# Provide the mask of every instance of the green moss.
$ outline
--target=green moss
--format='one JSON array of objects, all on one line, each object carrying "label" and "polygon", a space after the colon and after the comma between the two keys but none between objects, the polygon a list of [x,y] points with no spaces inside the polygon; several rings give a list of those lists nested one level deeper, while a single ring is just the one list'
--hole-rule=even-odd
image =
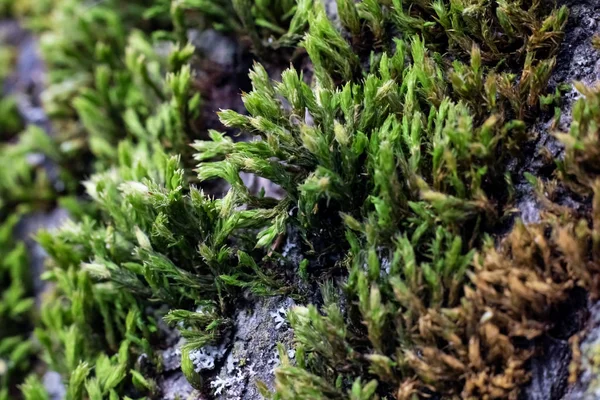
[{"label": "green moss", "polygon": [[181,41],[186,39],[186,29],[191,26],[203,28],[212,27],[227,32],[232,32],[243,40],[248,40],[251,44],[255,53],[261,57],[269,57],[271,52],[284,48],[293,48],[301,38],[306,26],[308,14],[313,2],[312,0],[185,0],[172,4],[171,9],[174,25]]},{"label": "green moss", "polygon": [[[437,44],[445,31],[450,48],[469,42],[470,63],[446,61],[442,55],[428,49],[418,37],[394,42],[395,51],[372,56],[370,66],[364,71],[354,51],[318,8],[309,16],[309,31],[303,43],[314,66],[316,80],[312,89],[294,69],[283,72],[281,82],[270,82],[263,67],[256,65],[251,75],[254,90],[243,97],[248,117],[227,110],[220,114],[223,123],[261,137],[262,141],[237,143],[213,133],[213,142],[195,142],[201,180],[219,177],[229,181],[233,192],[248,198],[248,192],[236,176],[242,171],[257,174],[281,186],[287,193],[273,210],[282,207],[270,226],[259,234],[260,246],[269,246],[277,236],[285,234],[287,223],[302,228],[308,256],[349,252],[337,265],[350,269],[343,286],[347,308],[344,314],[335,302],[325,303],[321,314],[315,306],[297,308],[290,317],[299,347],[308,357],[297,366],[284,367],[278,371],[276,398],[344,398],[345,393],[362,393],[362,382],[376,378],[365,390],[367,398],[373,397],[375,383],[381,396],[401,388],[406,395],[432,387],[444,394],[476,395],[459,356],[445,354],[439,336],[455,345],[473,334],[461,330],[450,311],[461,305],[475,250],[483,244],[484,234],[510,213],[511,186],[498,187],[498,182],[513,180],[507,168],[508,159],[518,158],[518,149],[526,143],[526,122],[514,117],[526,118],[534,109],[554,63],[552,57],[566,17],[564,9],[542,18],[547,33],[540,44],[539,32],[533,30],[523,54],[512,61],[524,63],[521,78],[484,65],[494,61],[494,49],[486,39],[489,33],[479,33],[473,19],[455,36],[451,30],[429,31],[425,37]],[[364,16],[368,5],[363,3],[354,15],[350,4],[345,5],[342,21],[357,35],[356,21],[380,18]],[[525,372],[520,370],[504,389],[483,386],[479,394],[513,394],[524,381]],[[508,362],[495,365],[493,375],[509,374],[514,365]],[[377,38],[384,37],[379,26],[369,27]],[[440,1],[437,13],[450,13]],[[477,319],[471,312],[464,325]],[[439,22],[422,25],[432,29]]]},{"label": "green moss", "polygon": [[20,213],[15,213],[0,224],[0,318],[3,322],[0,332],[0,399],[9,399],[24,375],[28,370],[34,351],[34,343],[29,340],[28,333],[32,328],[34,299],[32,297],[32,283],[29,274],[29,266],[27,252],[24,243],[15,241],[13,237],[13,231],[20,217]]},{"label": "green moss", "polygon": [[[168,323],[177,325],[186,341],[185,349],[194,349],[215,341],[229,324],[228,316],[237,287],[250,287],[256,294],[267,294],[278,290],[278,284],[258,267],[239,245],[234,250],[227,243],[235,231],[262,225],[266,216],[257,211],[233,212],[239,201],[231,195],[219,201],[210,199],[196,188],[188,186],[177,157],[165,155],[159,147],[135,146],[123,141],[119,148],[118,169],[95,175],[85,185],[101,216],[95,220],[87,216],[79,223],[72,223],[56,233],[42,232],[37,238],[54,260],[44,278],[56,283],[54,297],[63,301],[47,301],[43,311],[44,329],[37,333],[46,350],[46,357],[54,369],[73,376],[77,365],[68,360],[70,352],[86,356],[82,359],[98,363],[103,354],[119,351],[119,365],[123,365],[123,379],[119,387],[128,386],[129,379],[140,380],[133,367],[134,354],[153,354],[150,343],[161,339],[154,319],[164,317]],[[158,309],[164,303],[172,309],[165,317]],[[96,371],[96,378],[87,378],[83,392],[91,395],[88,385],[91,379],[99,379]],[[69,350],[79,337],[81,347]],[[190,312],[201,306],[204,313]],[[159,359],[154,359],[156,369],[160,368]],[[90,337],[97,338],[92,341],[82,339]]]},{"label": "green moss", "polygon": [[[184,338],[182,369],[197,389],[206,385],[189,360],[189,352],[220,340],[231,324],[237,301],[245,290],[259,296],[292,293],[276,263],[282,236],[299,233],[303,258],[297,273],[303,280],[323,286],[321,302],[295,308],[288,315],[297,343],[295,364],[280,349],[282,365],[276,373],[275,399],[349,399],[404,398],[430,393],[467,398],[513,398],[527,380],[526,363],[531,353],[517,347],[514,337],[531,340],[543,333],[549,308],[564,300],[575,283],[596,294],[589,266],[597,261],[597,209],[577,220],[546,198],[547,214],[542,222],[528,227],[518,223],[496,250],[489,235],[512,218],[515,172],[508,164],[521,162],[533,116],[554,100],[545,93],[567,18],[566,8],[550,10],[516,1],[414,1],[337,1],[342,32],[328,18],[322,4],[309,1],[220,1],[136,2],[125,8],[108,1],[88,9],[84,2],[68,0],[52,3],[52,17],[43,27],[42,50],[49,69],[49,85],[43,101],[60,136],[54,141],[31,128],[15,144],[3,145],[0,156],[16,168],[0,173],[0,193],[13,204],[55,200],[56,192],[30,189],[46,186],[43,173],[26,162],[26,154],[39,150],[83,183],[88,199],[66,201],[74,219],[56,232],[41,231],[36,238],[50,255],[44,279],[54,282],[43,303],[36,331],[45,364],[63,375],[70,399],[160,395],[154,378],[162,371],[156,347],[164,338],[159,318],[176,327]],[[218,114],[223,125],[261,140],[237,141],[217,131],[208,132],[211,140],[200,140],[196,125],[201,97],[194,85],[195,48],[187,43],[187,29],[212,26],[249,39],[261,60],[273,49],[303,46],[312,66],[306,75],[292,67],[274,81],[260,63],[249,72],[253,90],[242,95],[247,114],[225,109]],[[575,105],[570,133],[556,135],[566,146],[565,159],[558,163],[558,183],[532,179],[540,194],[559,184],[598,205],[596,177],[598,108],[596,93],[580,88],[588,97]],[[249,190],[239,173],[251,173],[280,186],[285,193],[278,200]],[[208,197],[197,186],[214,179],[225,180],[231,188],[221,199]],[[24,398],[44,399],[41,383],[31,376],[22,387]],[[135,361],[144,353],[151,365],[144,369]],[[20,307],[10,302],[9,313]]]}]

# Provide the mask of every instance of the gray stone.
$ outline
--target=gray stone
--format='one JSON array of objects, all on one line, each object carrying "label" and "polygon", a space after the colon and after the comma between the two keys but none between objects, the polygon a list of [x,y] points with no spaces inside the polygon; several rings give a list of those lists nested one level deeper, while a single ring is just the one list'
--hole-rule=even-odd
[{"label": "gray stone", "polygon": [[199,51],[212,62],[224,66],[230,66],[234,64],[237,53],[237,45],[231,38],[220,33],[212,29],[202,31],[190,30],[188,33],[189,40],[195,47]]},{"label": "gray stone", "polygon": [[206,399],[191,386],[181,371],[179,370],[178,372],[161,375],[158,386],[161,393],[161,399],[166,400],[202,400]]},{"label": "gray stone", "polygon": [[[568,392],[567,383],[571,353],[568,338],[581,328],[581,322],[568,316],[580,315],[585,309],[585,302],[573,301],[564,313],[557,313],[558,320],[555,325],[564,329],[561,335],[545,334],[538,343],[538,352],[530,363],[531,381],[523,390],[520,398],[528,400],[585,400],[600,399],[600,392],[582,396],[588,386],[593,374],[589,371],[583,373],[575,387],[580,388],[575,392]],[[596,0],[562,0],[559,5],[566,4],[570,10],[570,16],[565,32],[564,40],[557,58],[556,68],[550,80],[551,89],[563,83],[571,83],[577,80],[587,85],[592,85],[600,81],[600,53],[592,47],[591,40],[593,35],[600,32],[600,3]],[[571,110],[574,103],[580,96],[573,87],[564,97],[561,107],[562,116],[556,129],[552,124],[552,117],[541,114],[533,129],[537,136],[532,152],[520,175],[528,172],[543,178],[550,178],[544,170],[545,164],[540,152],[544,148],[550,151],[551,156],[560,158],[562,154],[562,147],[552,135],[554,129],[568,130],[571,120]],[[517,202],[520,218],[527,223],[538,222],[541,208],[531,187],[523,178],[516,184]],[[561,193],[560,202],[576,210],[585,206],[565,192]],[[600,337],[600,306],[591,309],[592,323],[596,320],[596,335]]]},{"label": "gray stone", "polygon": [[559,399],[564,392],[567,383],[568,373],[568,368],[571,357],[570,347],[568,341],[556,339],[547,336],[543,338],[541,346],[542,350],[540,355],[533,359],[530,370],[532,379],[530,384],[525,387],[521,396],[523,399],[532,400],[544,400]]},{"label": "gray stone", "polygon": [[590,306],[590,318],[587,326],[585,330],[586,334],[580,345],[581,357],[581,362],[579,366],[581,371],[577,382],[565,396],[563,400],[591,400],[600,399],[600,301]]},{"label": "gray stone", "polygon": [[47,212],[43,211],[38,211],[25,215],[18,224],[15,231],[16,238],[24,241],[29,254],[30,266],[33,278],[34,293],[36,297],[36,301],[39,305],[40,297],[45,288],[45,283],[39,278],[44,268],[44,263],[47,255],[43,248],[35,241],[34,236],[40,229],[46,229],[50,230],[60,227],[69,217],[65,209],[57,208]]},{"label": "gray stone", "polygon": [[42,383],[46,390],[49,396],[49,400],[63,400],[66,396],[66,389],[63,383],[61,375],[57,372],[53,371],[49,371],[44,374],[42,379]]},{"label": "gray stone", "polygon": [[291,350],[292,332],[284,318],[284,313],[294,305],[294,301],[288,298],[275,297],[255,300],[248,298],[247,306],[241,305],[236,312],[232,345],[225,362],[219,369],[216,375],[209,383],[215,398],[225,400],[257,400],[262,398],[256,386],[256,381],[260,380],[270,389],[274,389],[274,370],[279,364],[279,358],[277,354],[277,343],[282,343],[287,350]]}]

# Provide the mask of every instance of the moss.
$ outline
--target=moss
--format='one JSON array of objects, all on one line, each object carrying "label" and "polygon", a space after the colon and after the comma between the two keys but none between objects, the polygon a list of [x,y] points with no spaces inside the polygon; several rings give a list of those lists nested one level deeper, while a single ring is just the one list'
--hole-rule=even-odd
[{"label": "moss", "polygon": [[0,225],[0,276],[1,280],[0,291],[0,317],[3,322],[0,332],[0,399],[9,399],[14,393],[16,386],[27,372],[35,349],[33,342],[29,341],[28,332],[32,329],[34,301],[32,297],[32,286],[26,249],[23,243],[16,242],[13,238],[13,230],[20,217],[19,213],[14,213]]},{"label": "moss", "polygon": [[597,35],[596,35],[592,37],[592,45],[597,49],[599,49],[600,47],[600,37]]},{"label": "moss", "polygon": [[[470,398],[515,398],[525,381],[535,339],[546,331],[551,310],[566,299],[575,285],[597,296],[598,204],[598,92],[579,87],[586,97],[575,105],[570,133],[555,135],[565,146],[565,158],[557,162],[556,181],[530,177],[547,209],[541,222],[526,226],[519,222],[496,247],[490,235],[512,219],[517,165],[523,161],[533,118],[553,97],[545,93],[568,14],[566,8],[548,10],[537,2],[499,1],[480,3],[465,1],[337,1],[342,30],[333,25],[320,3],[309,1],[140,1],[121,8],[117,2],[104,2],[90,9],[85,2],[67,0],[50,3],[51,18],[42,26],[42,51],[50,71],[43,103],[60,135],[53,139],[30,127],[15,143],[2,145],[0,157],[16,167],[0,174],[3,216],[12,213],[16,204],[53,203],[58,195],[44,182],[44,168],[32,168],[25,156],[32,151],[45,153],[73,181],[83,180],[86,197],[64,200],[74,219],[56,232],[41,231],[36,238],[50,255],[44,279],[54,283],[44,299],[36,327],[43,363],[63,376],[70,399],[160,396],[156,380],[161,371],[160,349],[167,334],[159,319],[177,328],[184,339],[182,370],[194,386],[207,392],[210,386],[191,360],[224,337],[242,292],[263,296],[286,293],[314,300],[287,313],[297,341],[294,364],[281,348],[274,399],[405,399],[432,394]],[[247,113],[224,109],[218,114],[224,126],[259,140],[239,141],[213,130],[204,141],[197,123],[201,101],[194,75],[199,55],[187,40],[187,29],[210,27],[230,31],[241,40],[249,39],[261,61],[274,49],[303,47],[312,66],[303,72],[291,66],[276,80],[257,62],[249,73],[253,89],[241,96]],[[299,234],[303,260],[297,271],[304,284],[278,266],[283,236]],[[239,173],[255,174],[283,188],[282,198],[271,198],[248,189]],[[576,194],[592,205],[590,213],[577,213],[553,202],[552,187]],[[230,186],[222,198],[207,197],[199,187],[219,178]],[[24,398],[44,399],[44,390],[33,374],[22,387]],[[321,284],[321,296],[305,291]],[[19,303],[10,303],[8,311],[20,310]],[[143,354],[150,362],[143,367],[138,361]],[[29,10],[29,22],[41,21]],[[22,259],[17,272],[27,270]]]},{"label": "moss", "polygon": [[185,0],[172,5],[171,10],[174,25],[181,40],[185,40],[187,27],[192,26],[203,28],[210,27],[223,31],[233,33],[243,41],[248,41],[257,55],[264,58],[273,57],[272,52],[287,48],[294,48],[302,36],[306,25],[308,13],[313,2],[309,0],[199,0]]}]

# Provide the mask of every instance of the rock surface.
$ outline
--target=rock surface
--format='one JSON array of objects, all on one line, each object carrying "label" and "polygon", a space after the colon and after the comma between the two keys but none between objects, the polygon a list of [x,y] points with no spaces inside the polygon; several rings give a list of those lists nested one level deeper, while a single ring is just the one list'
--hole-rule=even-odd
[{"label": "rock surface", "polygon": [[232,344],[223,363],[210,383],[215,398],[222,400],[257,400],[263,398],[257,388],[256,382],[261,381],[272,391],[274,383],[274,370],[279,364],[279,358],[277,352],[277,344],[281,342],[288,351],[288,356],[293,360],[293,354],[291,350],[292,332],[285,319],[285,313],[295,304],[292,299],[279,297],[258,299],[255,303],[251,300],[245,307],[240,307],[236,313],[235,318]]},{"label": "rock surface", "polygon": [[33,237],[38,230],[43,229],[51,230],[60,227],[68,218],[68,213],[63,209],[57,208],[47,212],[40,211],[28,214],[23,217],[17,226],[15,233],[17,238],[24,241],[28,251],[31,270],[32,270],[34,292],[39,305],[40,298],[45,286],[40,277],[43,271],[45,259],[47,255],[43,248],[35,241]]},{"label": "rock surface", "polygon": [[587,333],[580,345],[581,357],[581,361],[579,367],[581,371],[578,381],[567,393],[564,397],[564,400],[591,400],[600,399],[600,301],[590,306],[590,317],[586,331]]},{"label": "rock surface", "polygon": [[44,89],[45,68],[38,51],[38,41],[33,35],[24,29],[16,21],[0,20],[0,42],[16,48],[17,58],[14,73],[3,82],[2,93],[14,95],[17,100],[18,109],[26,125],[31,124],[38,125],[50,133],[51,129],[50,122],[41,105],[40,98],[41,94]]},{"label": "rock surface", "polygon": [[[166,400],[258,400],[263,398],[256,385],[257,381],[263,382],[270,391],[274,388],[274,369],[280,364],[276,344],[281,343],[285,348],[290,359],[294,358],[292,347],[292,332],[285,318],[286,311],[295,305],[292,299],[285,297],[256,298],[248,294],[237,308],[233,317],[232,331],[219,343],[200,349],[206,356],[200,364],[199,371],[205,382],[201,391],[195,390],[186,379],[181,370],[181,355],[180,348],[185,342],[175,331],[163,326],[166,335],[166,349],[162,351],[162,372],[155,378],[160,392],[158,398]],[[143,364],[143,360],[138,360],[138,364]]]},{"label": "rock surface", "polygon": [[[532,360],[530,366],[532,378],[530,383],[523,392],[521,398],[525,400],[585,400],[600,399],[600,390],[588,393],[587,388],[599,383],[594,377],[600,371],[591,364],[584,362],[582,366],[583,370],[578,382],[572,389],[567,386],[567,381],[571,359],[571,347],[568,339],[584,326],[583,322],[588,306],[584,298],[577,294],[576,298],[556,315],[560,323],[540,340],[540,351]],[[557,58],[556,68],[550,80],[551,89],[561,84],[579,81],[591,86],[600,82],[600,53],[593,48],[591,41],[592,35],[600,33],[600,2],[596,0],[559,0],[559,5],[565,5],[571,10],[563,43]],[[531,172],[538,176],[550,178],[544,170],[546,164],[540,152],[544,148],[548,149],[553,157],[560,157],[561,149],[552,135],[553,130],[558,129],[566,131],[571,120],[571,111],[573,104],[581,95],[572,87],[564,94],[561,109],[561,118],[557,127],[553,126],[552,116],[541,116],[534,128],[538,136],[531,160],[523,172]],[[535,198],[530,187],[523,181],[516,185],[520,195],[517,206],[521,217],[526,223],[536,222],[539,218],[540,207]],[[581,345],[581,349],[584,353],[593,347],[593,343],[600,343],[600,304],[589,308],[590,319],[588,323],[590,332]],[[580,209],[583,205],[566,196],[561,200],[575,209]]]}]

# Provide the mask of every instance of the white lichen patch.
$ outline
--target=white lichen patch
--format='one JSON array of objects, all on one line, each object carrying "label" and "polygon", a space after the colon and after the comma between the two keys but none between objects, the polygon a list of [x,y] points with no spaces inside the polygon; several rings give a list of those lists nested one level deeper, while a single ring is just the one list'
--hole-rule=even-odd
[{"label": "white lichen patch", "polygon": [[279,356],[279,354],[277,350],[275,350],[271,359],[269,359],[268,364],[272,365],[271,369],[271,373],[274,373],[281,363]]},{"label": "white lichen patch", "polygon": [[[216,396],[221,395],[227,393],[228,389],[232,387],[236,386],[245,381],[247,375],[240,367],[235,374],[230,377],[224,379],[220,376],[218,376],[210,383],[210,387],[214,389],[214,395]],[[238,396],[230,396],[227,398],[241,398]]]},{"label": "white lichen patch", "polygon": [[225,352],[225,346],[216,346],[208,345],[196,350],[190,352],[189,357],[194,365],[194,370],[199,373],[201,371],[206,370],[210,370],[214,369],[215,365],[215,361],[223,356]]},{"label": "white lichen patch", "polygon": [[288,238],[282,252],[282,255],[284,258],[289,256],[289,255],[292,251],[298,247],[298,244],[294,241],[292,241]]},{"label": "white lichen patch", "polygon": [[226,388],[231,386],[231,384],[229,380],[225,380],[220,377],[217,376],[210,384],[211,388],[215,389],[214,393],[215,395],[219,395],[223,393]]},{"label": "white lichen patch", "polygon": [[385,272],[386,275],[389,275],[391,270],[391,262],[389,258],[383,258],[385,259],[381,260],[381,270]]},{"label": "white lichen patch", "polygon": [[249,365],[248,369],[248,373],[249,377],[253,377],[257,375],[258,372],[255,369],[255,365],[254,363],[250,365]]},{"label": "white lichen patch", "polygon": [[287,310],[282,307],[271,313],[270,312],[271,318],[272,316],[276,325],[275,327],[278,331],[280,329],[285,325],[287,325],[287,320],[286,318],[287,314]]},{"label": "white lichen patch", "polygon": [[214,307],[209,305],[204,305],[202,304],[198,306],[195,311],[198,314],[205,315],[214,312]]},{"label": "white lichen patch", "polygon": [[295,349],[289,349],[287,353],[287,354],[290,359],[294,359],[295,357]]},{"label": "white lichen patch", "polygon": [[236,368],[237,361],[234,358],[232,354],[229,354],[226,361],[226,370],[228,374],[232,374]]}]

